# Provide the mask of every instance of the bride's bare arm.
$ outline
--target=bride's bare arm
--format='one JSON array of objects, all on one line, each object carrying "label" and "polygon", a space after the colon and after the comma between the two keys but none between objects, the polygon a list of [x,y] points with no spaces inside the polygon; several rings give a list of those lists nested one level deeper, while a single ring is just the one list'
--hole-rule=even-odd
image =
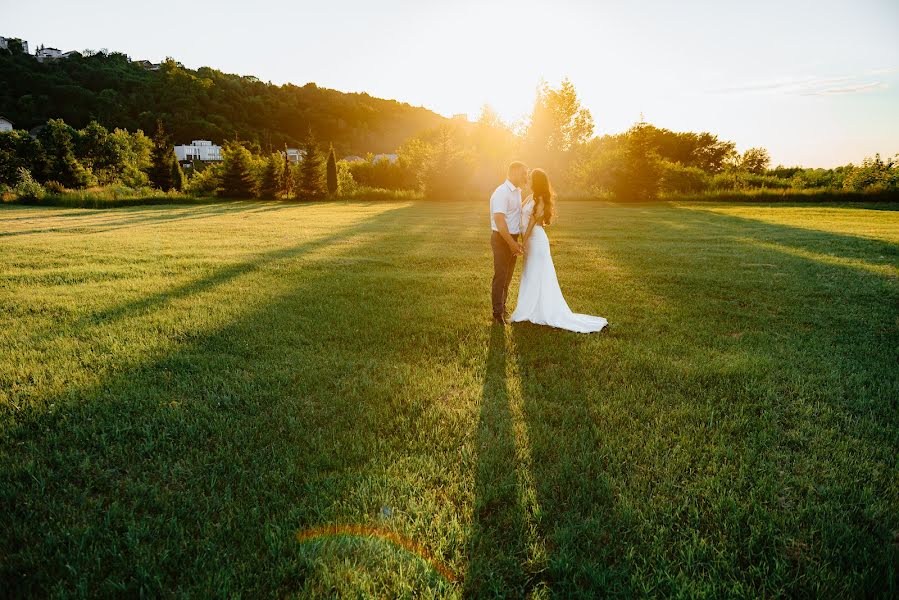
[{"label": "bride's bare arm", "polygon": [[522,246],[526,248],[527,241],[533,229],[534,225],[534,219],[532,218],[529,223],[526,232],[523,237],[522,242]]}]

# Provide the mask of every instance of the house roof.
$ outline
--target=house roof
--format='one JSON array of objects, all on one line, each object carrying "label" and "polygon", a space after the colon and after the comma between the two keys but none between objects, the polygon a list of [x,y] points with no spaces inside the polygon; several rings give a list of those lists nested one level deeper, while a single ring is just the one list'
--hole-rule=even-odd
[{"label": "house roof", "polygon": [[9,119],[5,117],[2,115],[0,115],[0,120],[2,120],[8,122],[9,124],[13,124],[13,122]]}]

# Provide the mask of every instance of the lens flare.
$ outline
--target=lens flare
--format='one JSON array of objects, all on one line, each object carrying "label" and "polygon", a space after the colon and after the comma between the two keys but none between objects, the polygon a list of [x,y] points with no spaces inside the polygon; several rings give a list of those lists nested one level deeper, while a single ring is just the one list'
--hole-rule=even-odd
[{"label": "lens flare", "polygon": [[349,536],[380,539],[386,541],[420,557],[428,563],[445,579],[451,583],[455,583],[459,577],[446,565],[434,557],[426,548],[412,540],[386,529],[362,525],[329,525],[309,529],[297,532],[296,537],[298,542],[303,543],[317,539],[341,536]]}]

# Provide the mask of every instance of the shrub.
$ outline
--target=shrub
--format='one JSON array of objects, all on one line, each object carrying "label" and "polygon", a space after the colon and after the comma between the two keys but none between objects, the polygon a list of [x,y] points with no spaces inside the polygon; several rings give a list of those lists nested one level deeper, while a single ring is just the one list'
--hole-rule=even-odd
[{"label": "shrub", "polygon": [[14,189],[19,200],[39,200],[43,198],[46,192],[44,188],[41,184],[34,180],[30,172],[26,169],[22,167],[18,173],[18,182]]},{"label": "shrub", "polygon": [[213,195],[218,193],[221,183],[221,175],[223,171],[223,163],[213,163],[202,169],[198,169],[194,170],[188,179],[185,187],[185,191],[191,194],[198,195]]},{"label": "shrub", "polygon": [[345,161],[341,161],[337,163],[337,192],[339,196],[345,196],[352,195],[359,187],[357,184],[350,168],[350,164]]},{"label": "shrub", "polygon": [[66,192],[67,190],[59,181],[51,180],[44,183],[44,187],[48,193],[55,194],[61,194]]},{"label": "shrub", "polygon": [[404,160],[399,160],[395,162],[385,159],[374,161],[371,155],[364,161],[358,161],[348,164],[348,168],[354,179],[360,186],[387,189],[410,189],[418,186],[418,173]]},{"label": "shrub", "polygon": [[885,191],[899,189],[899,162],[892,158],[885,161],[877,154],[872,158],[865,158],[861,166],[850,166],[843,182],[843,189],[851,191]]},{"label": "shrub", "polygon": [[662,161],[661,166],[661,189],[665,192],[683,193],[700,192],[709,188],[709,177],[703,170],[696,167],[686,167],[679,163],[675,163],[668,161]]},{"label": "shrub", "polygon": [[387,201],[410,200],[419,200],[423,198],[422,192],[417,190],[398,190],[379,188],[374,188],[362,186],[357,186],[352,193],[340,193],[338,198],[346,200],[380,200]]}]

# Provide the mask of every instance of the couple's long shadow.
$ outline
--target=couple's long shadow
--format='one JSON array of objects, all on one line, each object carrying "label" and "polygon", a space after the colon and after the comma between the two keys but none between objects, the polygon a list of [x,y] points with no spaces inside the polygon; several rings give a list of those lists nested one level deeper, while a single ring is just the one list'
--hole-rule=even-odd
[{"label": "couple's long shadow", "polygon": [[[629,572],[619,545],[624,520],[615,508],[614,493],[603,469],[602,428],[592,413],[588,389],[594,376],[584,368],[581,357],[587,338],[544,327],[517,324],[509,331],[497,326],[491,328],[478,432],[478,464],[475,480],[475,508],[465,592],[470,596],[488,593],[516,598],[546,592],[561,597],[628,594]],[[510,371],[518,375],[520,394],[510,385]],[[515,417],[523,420],[516,428]]]}]

